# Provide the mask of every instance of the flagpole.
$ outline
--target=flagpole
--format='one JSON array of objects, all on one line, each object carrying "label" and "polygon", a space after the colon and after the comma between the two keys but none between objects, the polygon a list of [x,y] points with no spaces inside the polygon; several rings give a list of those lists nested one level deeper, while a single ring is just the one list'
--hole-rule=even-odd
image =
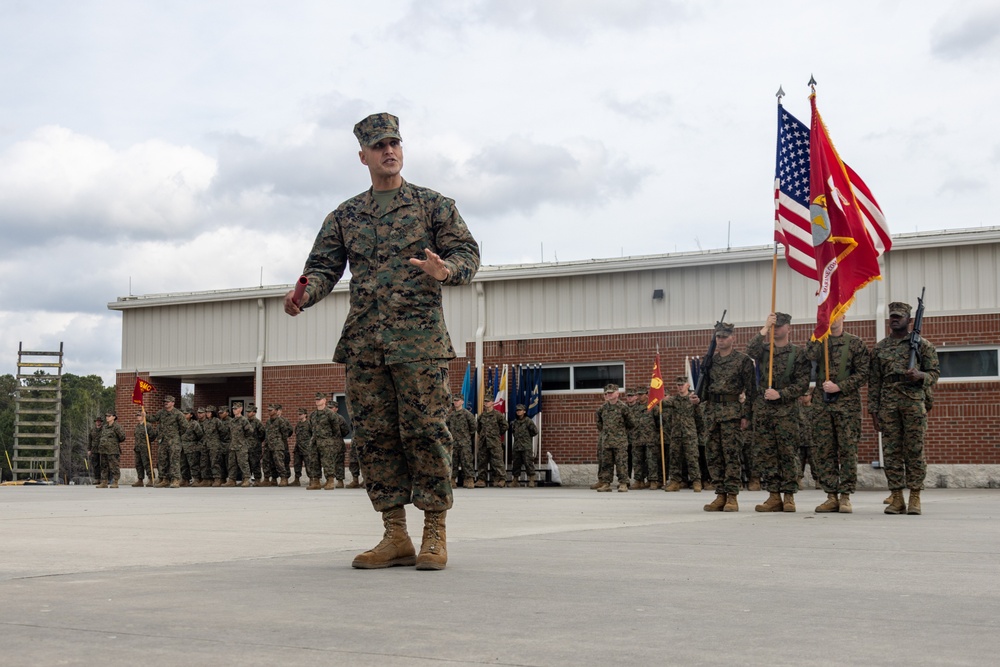
[{"label": "flagpole", "polygon": [[[777,248],[777,241],[775,241],[772,263],[771,305],[771,313],[776,313],[776,271],[778,255]],[[774,345],[774,328],[773,324],[770,328],[770,341],[768,377],[768,389],[773,388],[773,371]]]},{"label": "flagpole", "polygon": [[153,461],[151,453],[151,446],[148,431],[148,425],[144,403],[141,407],[142,413],[142,422],[144,426],[144,430],[147,447],[147,451],[149,460],[150,478],[151,483],[155,483],[153,468]]}]

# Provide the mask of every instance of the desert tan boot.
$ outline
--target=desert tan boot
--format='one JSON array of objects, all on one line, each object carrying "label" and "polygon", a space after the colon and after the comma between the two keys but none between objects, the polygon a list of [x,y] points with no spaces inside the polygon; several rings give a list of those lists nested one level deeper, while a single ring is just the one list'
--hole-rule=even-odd
[{"label": "desert tan boot", "polygon": [[815,508],[815,513],[826,513],[839,512],[840,504],[836,493],[827,493],[827,500],[823,503]]},{"label": "desert tan boot", "polygon": [[407,533],[406,526],[405,510],[401,505],[382,512],[383,521],[385,529],[383,539],[374,548],[364,552],[355,557],[351,566],[358,569],[378,569],[396,566],[411,566],[416,564],[416,553],[411,540]]},{"label": "desert tan boot", "polygon": [[708,504],[703,507],[704,511],[723,511],[725,505],[727,500],[727,494],[716,494],[716,498],[712,503]]},{"label": "desert tan boot", "polygon": [[446,511],[424,511],[424,526],[421,547],[416,557],[416,570],[439,570],[444,569],[447,563],[446,530],[445,519]]},{"label": "desert tan boot", "polygon": [[796,512],[796,506],[794,500],[794,493],[784,493],[783,509],[784,512]]},{"label": "desert tan boot", "polygon": [[739,494],[726,494],[726,501],[722,511],[727,512],[738,512],[739,508],[737,499]]},{"label": "desert tan boot", "polygon": [[671,480],[663,489],[666,492],[677,492],[682,488],[679,482],[675,480]]},{"label": "desert tan boot", "polygon": [[842,493],[840,496],[839,505],[838,509],[839,513],[852,513],[853,510],[850,499],[850,494]]},{"label": "desert tan boot", "polygon": [[907,510],[902,490],[895,490],[891,492],[890,500],[892,500],[885,509],[883,513],[890,514],[905,514]]},{"label": "desert tan boot", "polygon": [[692,492],[702,492],[703,486],[701,480],[697,479],[692,482]]},{"label": "desert tan boot", "polygon": [[780,493],[770,492],[768,499],[761,504],[755,506],[755,511],[760,512],[779,512],[783,511],[783,504]]},{"label": "desert tan boot", "polygon": [[[910,489],[907,505],[907,515],[921,515],[921,511],[920,490],[916,490]],[[901,491],[899,495],[903,495]]]}]

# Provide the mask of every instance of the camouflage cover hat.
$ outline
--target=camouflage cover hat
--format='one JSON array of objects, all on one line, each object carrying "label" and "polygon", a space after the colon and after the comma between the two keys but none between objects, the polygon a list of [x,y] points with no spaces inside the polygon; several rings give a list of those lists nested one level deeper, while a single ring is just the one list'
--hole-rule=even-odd
[{"label": "camouflage cover hat", "polygon": [[675,382],[680,385],[688,382],[688,378],[683,375],[679,375],[675,377]]},{"label": "camouflage cover hat", "polygon": [[626,392],[626,396],[636,396],[638,392],[634,389],[628,389]]},{"label": "camouflage cover hat", "polygon": [[299,408],[298,409],[298,414],[302,414],[303,415],[307,414],[307,410],[305,408],[301,407]]},{"label": "camouflage cover hat", "polygon": [[248,404],[247,409],[246,409],[248,413],[257,412],[257,408],[255,404],[251,403],[252,404]]},{"label": "camouflage cover hat", "polygon": [[197,409],[197,413],[202,414],[206,412],[206,410],[204,407],[200,407]]},{"label": "camouflage cover hat", "polygon": [[619,386],[614,383],[608,383],[604,388],[604,393],[611,393],[619,391]]},{"label": "camouflage cover hat", "polygon": [[173,396],[168,395],[164,397],[164,402],[167,403],[175,402],[175,397]]},{"label": "camouflage cover hat", "polygon": [[908,304],[904,302],[893,302],[888,305],[889,315],[897,314],[901,316],[908,317],[911,315],[912,307]]},{"label": "camouflage cover hat", "polygon": [[715,337],[723,336],[732,336],[736,327],[732,323],[718,322],[714,327]]},{"label": "camouflage cover hat", "polygon": [[371,115],[354,125],[354,134],[362,146],[368,147],[385,138],[393,138],[401,140],[399,132],[399,122],[397,117],[385,112]]},{"label": "camouflage cover hat", "polygon": [[113,410],[109,410],[105,412],[105,416],[113,416],[117,417],[117,415],[115,411]]},{"label": "camouflage cover hat", "polygon": [[326,399],[328,398],[327,394],[323,392],[316,392],[315,395],[315,400]]},{"label": "camouflage cover hat", "polygon": [[185,414],[194,414],[194,408],[190,407],[187,407],[181,410]]},{"label": "camouflage cover hat", "polygon": [[218,408],[218,412],[222,413],[223,412],[229,413],[229,406],[227,405],[220,405]]},{"label": "camouflage cover hat", "polygon": [[782,326],[791,324],[791,317],[788,313],[776,312],[776,320],[775,325],[779,327]]},{"label": "camouflage cover hat", "polygon": [[523,404],[517,404],[515,408],[515,411],[526,411],[526,406]]},{"label": "camouflage cover hat", "polygon": [[212,405],[209,405],[205,407],[206,412],[215,412],[217,411],[216,406]]},{"label": "camouflage cover hat", "polygon": [[458,402],[460,401],[464,403],[464,399],[463,397],[459,395],[455,395],[452,399],[453,402]]},{"label": "camouflage cover hat", "polygon": [[273,403],[268,406],[269,410],[275,410],[273,411],[281,410],[282,408],[281,404]]},{"label": "camouflage cover hat", "polygon": [[232,405],[233,408],[239,407],[240,408],[244,407],[243,406],[243,402],[241,401],[235,401]]}]

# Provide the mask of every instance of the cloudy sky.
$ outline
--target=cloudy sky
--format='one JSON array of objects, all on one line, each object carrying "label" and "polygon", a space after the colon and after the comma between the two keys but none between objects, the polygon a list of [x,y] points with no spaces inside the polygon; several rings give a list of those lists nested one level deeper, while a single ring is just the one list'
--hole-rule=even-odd
[{"label": "cloudy sky", "polygon": [[555,0],[215,1],[84,0],[36,2],[6,2],[0,37],[0,373],[14,372],[17,347],[53,349],[65,341],[68,372],[113,378],[120,363],[120,315],[105,308],[120,295],[286,284],[296,279],[324,214],[370,185],[351,131],[354,123],[371,112],[390,111],[401,117],[407,179],[454,197],[490,264],[584,259],[766,244],[772,239],[776,90],[783,85],[785,108],[808,123],[808,77],[816,76],[819,105],[837,148],[873,189],[895,233],[998,224],[988,213],[1000,194],[1000,141],[995,122],[1000,94],[1000,9],[994,1],[842,0],[835,2],[712,0]]}]

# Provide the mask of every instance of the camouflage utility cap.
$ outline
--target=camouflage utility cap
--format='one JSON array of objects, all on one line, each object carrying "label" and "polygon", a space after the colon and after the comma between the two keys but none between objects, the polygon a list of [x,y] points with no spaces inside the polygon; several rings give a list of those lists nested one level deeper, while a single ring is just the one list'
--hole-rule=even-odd
[{"label": "camouflage utility cap", "polygon": [[515,411],[526,411],[526,408],[524,404],[517,404],[515,408]]},{"label": "camouflage utility cap", "polygon": [[205,407],[206,412],[216,412],[217,410],[215,406],[213,405],[209,405]]},{"label": "camouflage utility cap", "polygon": [[304,408],[300,407],[299,409],[298,407],[298,414],[304,415],[307,414],[307,410]]},{"label": "camouflage utility cap", "polygon": [[175,402],[175,397],[173,396],[167,395],[169,396],[165,396],[164,401],[166,403],[171,403]]},{"label": "camouflage utility cap", "polygon": [[365,147],[369,147],[386,138],[402,139],[399,133],[399,122],[397,117],[385,112],[371,115],[354,125],[354,133],[360,144]]},{"label": "camouflage utility cap", "polygon": [[315,400],[319,400],[328,398],[327,397],[327,395],[323,392],[316,392],[315,395]]},{"label": "camouflage utility cap", "polygon": [[207,410],[203,407],[199,407],[197,410],[197,413],[202,414],[204,414],[206,411]]},{"label": "camouflage utility cap", "polygon": [[731,323],[720,322],[715,325],[714,330],[716,337],[728,337],[733,335],[735,328],[735,326]]},{"label": "camouflage utility cap", "polygon": [[250,403],[247,407],[247,412],[250,413],[256,413],[257,409],[256,405]]},{"label": "camouflage utility cap", "polygon": [[791,317],[788,313],[776,312],[776,320],[775,325],[779,327],[782,326],[789,325],[791,322]]},{"label": "camouflage utility cap", "polygon": [[218,412],[221,413],[228,413],[229,411],[229,406],[227,405],[220,405],[218,408]]},{"label": "camouflage utility cap", "polygon": [[911,305],[903,302],[893,302],[888,305],[889,315],[899,315],[905,317],[910,317],[912,310]]},{"label": "camouflage utility cap", "polygon": [[686,376],[682,375],[678,375],[675,379],[675,382],[679,385],[686,383],[688,381]]},{"label": "camouflage utility cap", "polygon": [[270,411],[271,410],[275,410],[273,411],[281,410],[282,408],[281,404],[278,404],[274,403],[276,404],[271,404],[268,406]]},{"label": "camouflage utility cap", "polygon": [[604,393],[613,393],[619,391],[619,385],[612,383],[608,383],[604,388]]}]

